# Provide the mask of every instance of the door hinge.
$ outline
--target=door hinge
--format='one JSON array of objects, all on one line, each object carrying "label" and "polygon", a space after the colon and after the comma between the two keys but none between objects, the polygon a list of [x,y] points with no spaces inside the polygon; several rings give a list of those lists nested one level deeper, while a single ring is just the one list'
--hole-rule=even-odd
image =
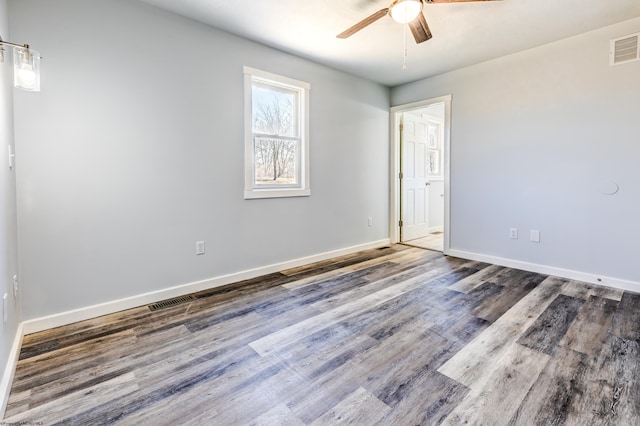
[{"label": "door hinge", "polygon": [[403,133],[404,125],[404,124],[400,124],[399,128],[401,133],[402,131]]},{"label": "door hinge", "polygon": [[401,219],[399,222],[399,227],[403,227],[403,222]]},{"label": "door hinge", "polygon": [[403,179],[403,174],[401,171],[399,174],[399,179]]}]

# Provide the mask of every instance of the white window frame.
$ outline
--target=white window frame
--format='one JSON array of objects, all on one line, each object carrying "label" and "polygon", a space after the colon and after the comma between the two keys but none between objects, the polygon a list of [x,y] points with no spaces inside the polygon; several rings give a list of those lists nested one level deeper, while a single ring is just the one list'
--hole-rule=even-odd
[{"label": "white window frame", "polygon": [[427,130],[428,135],[429,133],[429,126],[433,125],[437,126],[438,130],[438,139],[435,147],[428,146],[428,152],[431,151],[436,152],[438,157],[438,172],[436,173],[429,172],[429,177],[428,175],[430,181],[443,181],[443,170],[444,160],[443,156],[444,130],[444,120],[441,118],[426,114],[422,114],[422,118],[424,118],[428,121]]},{"label": "white window frame", "polygon": [[[245,182],[244,199],[295,197],[310,196],[309,143],[309,98],[310,84],[308,83],[249,67],[243,66],[244,78],[245,152]],[[253,132],[253,82],[270,86],[284,88],[298,92],[299,97],[298,108],[300,143],[300,157],[298,161],[300,168],[298,177],[299,181],[295,186],[289,185],[282,185],[258,186],[254,184],[255,157],[254,150],[254,138],[264,136]]]}]

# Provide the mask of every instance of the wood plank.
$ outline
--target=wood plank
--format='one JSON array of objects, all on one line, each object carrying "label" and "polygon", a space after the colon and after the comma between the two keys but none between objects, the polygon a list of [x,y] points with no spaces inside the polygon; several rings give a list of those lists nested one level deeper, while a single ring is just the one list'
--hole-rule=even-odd
[{"label": "wood plank", "polygon": [[557,346],[573,322],[584,302],[583,300],[559,294],[549,306],[540,316],[517,341],[520,344],[547,354],[553,354]]},{"label": "wood plank", "polygon": [[399,297],[391,300],[377,307],[365,311],[340,323],[354,334],[364,334],[370,336],[380,342],[384,342],[385,340],[399,332],[408,326],[413,327],[420,327],[424,330],[431,328],[434,325],[428,312],[429,307],[421,304],[419,295],[414,292],[409,292]]},{"label": "wood plank", "polygon": [[469,314],[460,316],[456,318],[449,313],[449,316],[434,318],[435,325],[430,328],[430,329],[449,340],[453,345],[452,350],[456,353],[483,332],[491,325],[488,321],[481,319]]},{"label": "wood plank", "polygon": [[518,287],[531,283],[535,285],[539,284],[548,277],[541,274],[493,265],[483,268],[476,274],[460,281],[450,288],[452,290],[468,293],[476,287],[482,284],[490,281],[497,285],[504,287],[509,287],[513,286]]},{"label": "wood plank", "polygon": [[444,420],[468,393],[469,389],[457,382],[433,370],[426,370],[413,381],[412,391],[407,393],[405,398],[398,401],[392,411],[377,424],[384,425],[434,425],[441,424]]},{"label": "wood plank", "polygon": [[[267,413],[308,386],[305,380],[279,365],[275,365],[269,360],[257,357],[250,360],[252,374],[243,368],[237,369],[235,374],[220,377],[212,381],[207,394],[195,386],[185,392],[155,406],[150,406],[144,411],[139,411],[125,419],[127,424],[152,424],[159,409],[163,409],[168,402],[171,406],[163,421],[169,424],[184,424],[203,425],[211,423],[224,425],[247,424]],[[295,414],[291,413],[289,418],[296,418]]]},{"label": "wood plank", "polygon": [[464,293],[468,293],[480,285],[484,283],[497,274],[506,268],[501,266],[495,265],[490,265],[485,268],[481,269],[476,273],[465,278],[460,280],[448,287],[448,289]]},{"label": "wood plank", "polygon": [[541,425],[561,425],[566,423],[572,405],[576,397],[586,391],[584,380],[585,373],[589,367],[590,358],[585,354],[577,352],[565,347],[560,347],[557,352],[543,370],[510,420],[509,424],[527,426],[532,424]]},{"label": "wood plank", "polygon": [[118,377],[86,389],[70,393],[62,397],[47,403],[5,419],[5,423],[14,424],[53,424],[57,422],[64,422],[76,413],[95,405],[103,404],[129,396],[139,389],[133,373],[127,373]]},{"label": "wood plank", "polygon": [[428,303],[434,305],[433,309],[428,312],[429,317],[434,324],[431,329],[450,340],[464,346],[490,325],[488,321],[477,317],[472,313],[480,305],[505,289],[488,281],[475,288],[467,294],[460,294],[448,290],[428,299]]},{"label": "wood plank", "polygon": [[414,383],[422,381],[421,377],[431,371],[435,370],[444,360],[452,355],[450,342],[433,332],[423,329],[419,326],[409,326],[386,340],[378,346],[373,347],[354,358],[352,362],[368,372],[364,386],[385,403],[390,406],[395,406],[399,401],[408,397],[411,392],[419,392]]},{"label": "wood plank", "polygon": [[287,406],[290,407],[294,414],[306,424],[311,423],[323,415],[337,405],[363,385],[363,378],[367,377],[367,371],[363,369],[357,364],[350,361],[323,375],[318,377],[304,388],[304,391],[298,390],[297,394],[286,400]]},{"label": "wood plank", "polygon": [[624,291],[619,289],[609,288],[611,287],[600,286],[579,281],[567,279],[562,294],[569,296],[586,300],[592,296],[611,299],[611,300],[620,301]]},{"label": "wood plank", "polygon": [[63,326],[45,330],[37,333],[32,333],[24,336],[23,341],[22,349],[30,347],[34,345],[39,345],[72,335],[83,334],[90,330],[99,329],[107,325],[120,324],[124,322],[139,322],[149,316],[150,311],[145,307],[139,307],[123,311],[86,320]]},{"label": "wood plank", "polygon": [[351,302],[354,298],[373,293],[386,287],[392,282],[397,282],[399,278],[417,275],[421,272],[425,272],[436,267],[435,262],[428,262],[420,268],[414,268],[390,262],[384,262],[364,269],[342,275],[331,280],[323,281],[310,285],[297,288],[277,299],[273,298],[271,303],[256,306],[255,310],[268,318],[306,307],[320,311],[326,311],[342,304]]},{"label": "wood plank", "polygon": [[461,403],[457,405],[448,417],[444,420],[443,425],[477,424],[489,424],[496,425],[507,424],[515,413],[540,373],[548,363],[550,356],[514,343],[505,354],[503,358],[498,361],[499,367],[495,369],[483,385],[473,387]]},{"label": "wood plank", "polygon": [[106,323],[98,327],[93,327],[86,330],[75,332],[67,335],[54,338],[49,337],[38,343],[29,343],[23,346],[21,350],[19,360],[23,360],[47,353],[50,353],[56,350],[65,348],[92,341],[100,341],[100,339],[107,338],[112,335],[117,335],[123,332],[127,332],[132,326],[134,322],[148,315],[136,316],[126,321],[118,321],[115,326],[113,323]]},{"label": "wood plank", "polygon": [[324,375],[340,367],[356,356],[372,348],[379,346],[379,342],[368,335],[354,335],[347,329],[339,325],[329,327],[319,331],[299,341],[271,353],[271,357],[294,373],[301,376],[312,380]]},{"label": "wood plank", "polygon": [[251,347],[258,353],[263,356],[268,354],[276,348],[284,346],[322,329],[329,323],[343,320],[364,311],[380,305],[399,296],[424,285],[444,285],[447,281],[447,275],[438,279],[443,273],[443,269],[435,269],[418,276],[361,298],[353,302],[342,305],[269,335],[250,343]]},{"label": "wood plank", "polygon": [[30,389],[23,391],[11,391],[7,404],[5,412],[5,417],[9,418],[20,413],[29,409],[29,402],[31,394],[31,390]]},{"label": "wood plank", "polygon": [[589,365],[584,374],[584,391],[575,395],[567,414],[567,424],[583,425],[625,425],[637,424],[640,417],[640,344],[636,341],[631,341],[609,334],[603,349],[598,356]]},{"label": "wood plank", "polygon": [[613,334],[624,339],[640,342],[640,294],[625,292],[620,301],[619,306],[614,315],[612,329]]},{"label": "wood plank", "polygon": [[516,303],[536,287],[538,283],[530,281],[527,281],[518,286],[511,286],[503,289],[497,294],[484,300],[481,305],[474,309],[472,314],[480,318],[490,322],[494,322],[513,306]]},{"label": "wood plank", "polygon": [[445,290],[431,296],[426,299],[429,304],[445,312],[455,312],[459,315],[471,314],[483,303],[487,300],[493,298],[502,292],[504,288],[491,282],[485,282],[466,294],[462,294],[449,290]]},{"label": "wood plank", "polygon": [[607,335],[611,328],[614,312],[616,311],[619,302],[606,298],[594,296],[590,296],[586,303],[581,308],[578,315],[572,325],[570,326],[560,344],[579,352],[595,356],[599,353],[607,339]]},{"label": "wood plank", "polygon": [[292,290],[319,283],[334,280],[340,277],[347,276],[355,272],[379,265],[383,263],[387,263],[397,261],[421,259],[427,260],[437,256],[432,254],[428,255],[424,253],[419,253],[411,250],[407,250],[383,256],[377,257],[366,261],[348,265],[341,268],[331,270],[320,274],[316,274],[284,284],[283,287]]},{"label": "wood plank", "polygon": [[[112,374],[125,368],[136,371],[139,380],[146,376],[162,378],[165,368],[172,369],[184,358],[196,357],[211,353],[211,342],[216,342],[219,354],[224,354],[233,343],[233,339],[243,338],[236,333],[232,336],[217,340],[215,336],[184,337],[176,340],[170,345],[163,344],[157,347],[145,345],[138,345],[132,342],[125,345],[121,344],[93,348],[87,348],[88,354],[94,353],[93,358],[88,361],[82,359],[74,363],[61,357],[61,362],[33,358],[19,362],[18,371],[22,371],[24,364],[36,364],[43,370],[49,369],[56,374],[36,374],[35,378],[42,380],[41,384],[37,387],[32,388],[31,407],[36,406],[49,397],[55,396],[52,392],[58,388],[63,388],[68,382],[67,389],[70,391],[88,382],[103,380]],[[166,372],[167,376],[171,374],[171,370]],[[254,317],[254,322],[260,324]],[[244,339],[251,337],[245,335]]]},{"label": "wood plank", "polygon": [[164,418],[178,414],[178,408],[187,412],[188,405],[179,405],[180,396],[190,393],[186,400],[193,400],[193,394],[201,394],[200,387],[213,382],[217,379],[238,370],[243,366],[256,362],[260,358],[254,353],[245,347],[221,353],[210,347],[208,352],[194,358],[186,357],[177,364],[168,362],[161,366],[157,364],[143,367],[136,370],[136,383],[142,390],[130,398],[121,400],[113,399],[101,404],[94,404],[86,409],[76,411],[64,421],[70,424],[104,424],[122,422],[133,424],[139,424],[138,419],[146,414],[153,418],[157,418],[157,411],[159,407],[166,407]]},{"label": "wood plank", "polygon": [[325,425],[354,424],[370,425],[376,423],[392,409],[385,404],[368,391],[362,387],[359,388],[334,407],[313,422],[312,425],[317,426]]},{"label": "wood plank", "polygon": [[524,297],[502,316],[480,334],[442,366],[437,371],[469,387],[473,387],[478,383],[484,383],[495,368],[499,361],[522,334],[554,300],[562,288],[563,283],[550,277]]},{"label": "wood plank", "polygon": [[[314,276],[324,276],[325,273],[340,269],[347,268],[350,266],[364,263],[373,260],[405,251],[407,248],[400,245],[391,246],[368,250],[336,258],[282,271],[281,273],[296,280],[303,280],[307,277]],[[424,255],[424,253],[414,253],[414,255]]]},{"label": "wood plank", "polygon": [[251,422],[249,426],[272,426],[276,425],[281,426],[304,426],[305,424],[293,414],[293,412],[283,403],[262,414]]}]

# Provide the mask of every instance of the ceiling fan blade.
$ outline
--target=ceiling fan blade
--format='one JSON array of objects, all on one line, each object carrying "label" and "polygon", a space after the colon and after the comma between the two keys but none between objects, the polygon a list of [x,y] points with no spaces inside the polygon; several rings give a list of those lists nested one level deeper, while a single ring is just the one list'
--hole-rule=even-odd
[{"label": "ceiling fan blade", "polygon": [[369,25],[383,17],[387,15],[389,11],[389,8],[384,8],[364,19],[343,32],[338,35],[337,34],[337,38],[343,39],[348,37],[359,31]]},{"label": "ceiling fan blade", "polygon": [[470,2],[489,1],[502,1],[500,0],[423,0],[424,3],[447,3],[466,2]]},{"label": "ceiling fan blade", "polygon": [[415,19],[408,24],[410,28],[415,40],[418,44],[426,41],[432,38],[432,34],[429,28],[423,13],[421,12]]}]

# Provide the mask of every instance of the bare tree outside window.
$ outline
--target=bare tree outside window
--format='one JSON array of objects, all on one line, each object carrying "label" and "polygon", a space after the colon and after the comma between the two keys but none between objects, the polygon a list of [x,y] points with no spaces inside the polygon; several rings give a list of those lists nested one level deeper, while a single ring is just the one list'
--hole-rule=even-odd
[{"label": "bare tree outside window", "polygon": [[257,94],[254,99],[253,128],[256,135],[254,139],[255,171],[255,178],[256,184],[296,184],[297,178],[296,164],[298,153],[299,139],[297,135],[295,110],[294,105],[296,98],[295,93],[275,91],[258,87],[254,89]]}]

